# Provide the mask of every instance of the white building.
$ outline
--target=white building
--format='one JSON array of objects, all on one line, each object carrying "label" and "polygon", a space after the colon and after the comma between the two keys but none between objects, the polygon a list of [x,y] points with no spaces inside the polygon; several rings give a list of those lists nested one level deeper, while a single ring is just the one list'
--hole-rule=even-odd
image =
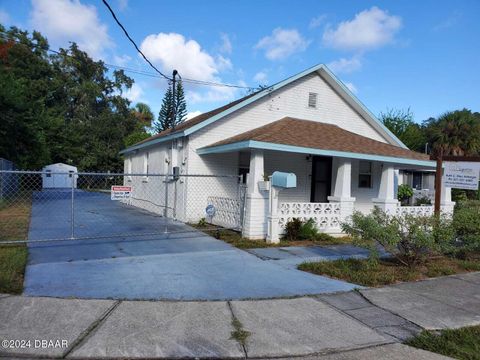
[{"label": "white building", "polygon": [[73,175],[77,172],[77,168],[73,166],[67,164],[61,163],[56,163],[45,166],[42,170],[42,188],[66,188],[77,187],[77,176]]},{"label": "white building", "polygon": [[[340,223],[355,210],[369,212],[376,206],[393,213],[404,211],[430,213],[433,209],[429,207],[402,209],[396,198],[399,170],[431,170],[436,166],[427,155],[411,151],[380,122],[330,71],[326,66],[321,64],[306,70],[263,90],[182,123],[173,130],[168,130],[124,150],[126,173],[169,173],[178,165],[181,174],[248,175],[248,181],[242,232],[247,238],[258,239],[266,237],[269,218],[268,199],[269,192],[260,187],[264,178],[275,171],[294,172],[297,177],[297,187],[280,192],[278,206],[280,229],[291,217],[316,218],[317,226],[323,231],[334,234],[340,232]],[[211,198],[235,199],[237,189],[224,179],[206,181],[199,178],[186,178],[177,183],[177,218],[186,221],[197,221],[204,216],[204,210]],[[138,198],[149,195],[149,200],[155,202],[154,196],[162,196],[163,179],[151,177],[148,181],[132,180]],[[450,189],[444,189],[442,204],[451,209]],[[137,206],[147,207],[140,201]]]}]

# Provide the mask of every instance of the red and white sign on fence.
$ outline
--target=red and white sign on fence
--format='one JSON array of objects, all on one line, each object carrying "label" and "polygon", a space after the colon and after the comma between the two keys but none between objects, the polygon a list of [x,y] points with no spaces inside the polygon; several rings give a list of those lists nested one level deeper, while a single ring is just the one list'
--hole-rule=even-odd
[{"label": "red and white sign on fence", "polygon": [[131,195],[132,190],[132,186],[112,186],[111,189],[111,200],[122,200],[129,199]]}]

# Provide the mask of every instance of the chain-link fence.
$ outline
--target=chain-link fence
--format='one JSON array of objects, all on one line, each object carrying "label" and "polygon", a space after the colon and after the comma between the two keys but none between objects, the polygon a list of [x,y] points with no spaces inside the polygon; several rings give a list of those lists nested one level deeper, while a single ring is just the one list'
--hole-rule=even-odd
[{"label": "chain-link fence", "polygon": [[139,236],[179,232],[193,231],[191,227],[184,224],[206,224],[209,230],[221,228],[241,230],[243,221],[245,188],[238,176],[216,175],[136,174],[61,172],[9,171],[0,171],[0,243],[25,242]]}]

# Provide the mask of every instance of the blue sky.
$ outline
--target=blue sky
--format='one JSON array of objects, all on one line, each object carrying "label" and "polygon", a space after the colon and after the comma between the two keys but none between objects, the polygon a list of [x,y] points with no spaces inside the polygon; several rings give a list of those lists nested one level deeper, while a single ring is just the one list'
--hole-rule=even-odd
[{"label": "blue sky", "polygon": [[[318,63],[326,63],[375,115],[389,108],[411,108],[418,122],[446,111],[465,107],[480,112],[480,45],[480,1],[306,1],[272,1],[177,1],[109,0],[110,4],[130,33],[146,54],[163,72],[170,74],[175,67],[183,77],[255,87],[261,84],[272,84]],[[5,25],[14,25],[27,29],[37,29],[47,36],[53,48],[64,47],[74,40],[93,57],[109,63],[149,72],[153,72],[138,55],[113,20],[101,1],[80,0],[0,0],[0,22]],[[187,85],[188,110],[195,115],[244,95],[246,90],[229,88]],[[137,83],[128,94],[133,102],[144,101],[158,114],[166,83],[160,79],[129,73]]]}]

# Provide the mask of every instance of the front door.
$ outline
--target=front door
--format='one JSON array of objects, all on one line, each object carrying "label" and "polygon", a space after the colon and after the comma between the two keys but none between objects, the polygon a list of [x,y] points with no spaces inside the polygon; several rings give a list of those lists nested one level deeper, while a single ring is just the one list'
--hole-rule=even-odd
[{"label": "front door", "polygon": [[328,202],[328,196],[330,196],[331,188],[332,158],[326,157],[314,156],[312,162],[312,172],[311,195],[311,202]]}]

